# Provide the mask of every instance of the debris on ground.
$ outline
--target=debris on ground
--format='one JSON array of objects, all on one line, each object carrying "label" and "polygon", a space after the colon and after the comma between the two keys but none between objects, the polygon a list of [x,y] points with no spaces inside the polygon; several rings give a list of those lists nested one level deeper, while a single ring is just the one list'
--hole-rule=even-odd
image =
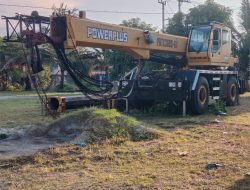
[{"label": "debris on ground", "polygon": [[188,152],[186,151],[182,152],[179,152],[179,156],[184,157],[184,156],[188,156]]},{"label": "debris on ground", "polygon": [[208,163],[206,168],[209,170],[214,169],[216,169],[223,166],[222,164],[214,163]]},{"label": "debris on ground", "polygon": [[250,171],[246,173],[246,176],[249,176],[250,178]]},{"label": "debris on ground", "polygon": [[76,140],[72,143],[75,145],[79,147],[85,147],[87,145],[84,141],[80,140]]},{"label": "debris on ground", "polygon": [[221,123],[221,121],[220,120],[216,118],[213,122],[214,123]]},{"label": "debris on ground", "polygon": [[215,114],[218,116],[226,116],[227,114],[228,113],[221,111],[219,111]]}]

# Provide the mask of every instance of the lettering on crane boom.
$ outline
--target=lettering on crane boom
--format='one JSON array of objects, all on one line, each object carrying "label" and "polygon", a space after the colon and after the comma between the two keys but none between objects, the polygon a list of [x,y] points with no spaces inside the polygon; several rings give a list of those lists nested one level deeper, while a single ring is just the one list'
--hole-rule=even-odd
[{"label": "lettering on crane boom", "polygon": [[127,32],[123,32],[111,30],[99,28],[92,27],[88,27],[88,38],[104,40],[110,41],[123,42],[128,42],[128,34]]},{"label": "lettering on crane boom", "polygon": [[177,48],[178,46],[178,42],[174,40],[165,39],[161,38],[157,38],[157,46],[165,47],[170,48]]}]

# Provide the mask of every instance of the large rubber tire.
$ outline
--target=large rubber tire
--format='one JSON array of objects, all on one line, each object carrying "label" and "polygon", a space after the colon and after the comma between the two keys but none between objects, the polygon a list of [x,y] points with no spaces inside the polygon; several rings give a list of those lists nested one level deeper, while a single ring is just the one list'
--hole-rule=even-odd
[{"label": "large rubber tire", "polygon": [[191,104],[190,106],[192,113],[197,114],[202,114],[206,112],[208,110],[209,96],[210,95],[209,86],[207,79],[204,77],[199,77],[199,79],[196,86],[195,91],[192,93]]},{"label": "large rubber tire", "polygon": [[228,82],[227,87],[227,101],[226,101],[228,106],[236,106],[238,104],[239,92],[239,88],[237,79],[235,77],[231,77]]}]

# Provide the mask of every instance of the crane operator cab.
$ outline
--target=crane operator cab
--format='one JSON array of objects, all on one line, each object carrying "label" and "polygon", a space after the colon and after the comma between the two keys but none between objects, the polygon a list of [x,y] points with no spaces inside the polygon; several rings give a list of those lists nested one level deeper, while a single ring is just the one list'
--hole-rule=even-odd
[{"label": "crane operator cab", "polygon": [[191,67],[199,66],[202,67],[208,66],[213,67],[217,66],[222,67],[229,67],[234,65],[234,59],[231,55],[231,30],[227,27],[219,23],[213,22],[209,25],[194,26],[191,30],[189,38],[188,46],[187,51],[188,65]]}]

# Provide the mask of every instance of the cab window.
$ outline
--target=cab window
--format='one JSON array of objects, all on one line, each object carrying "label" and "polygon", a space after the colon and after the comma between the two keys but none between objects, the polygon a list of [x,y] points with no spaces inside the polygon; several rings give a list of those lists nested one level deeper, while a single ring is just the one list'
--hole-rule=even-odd
[{"label": "cab window", "polygon": [[203,52],[207,52],[208,50],[209,40],[210,36],[211,28],[210,26],[200,26],[198,27],[194,27],[192,28],[192,32],[190,37],[189,48],[188,47],[189,52],[198,52],[196,53]]},{"label": "cab window", "polygon": [[215,53],[220,49],[221,45],[221,29],[215,29],[213,32],[213,42],[212,49],[212,53]]},{"label": "cab window", "polygon": [[228,30],[223,30],[222,33],[222,43],[223,45],[229,42],[230,42],[230,34]]}]

